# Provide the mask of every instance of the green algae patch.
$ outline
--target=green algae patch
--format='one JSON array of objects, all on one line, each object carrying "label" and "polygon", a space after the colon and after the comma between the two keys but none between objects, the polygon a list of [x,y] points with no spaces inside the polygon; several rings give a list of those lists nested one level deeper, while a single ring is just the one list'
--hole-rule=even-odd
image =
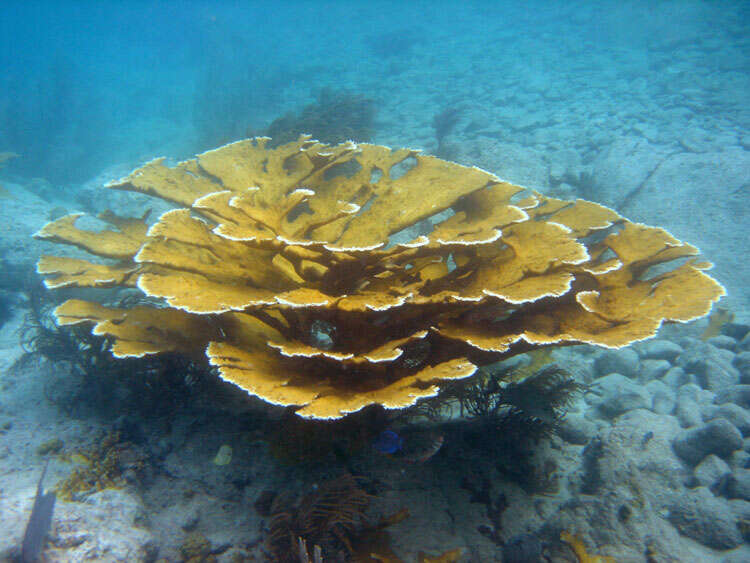
[{"label": "green algae patch", "polygon": [[233,452],[231,446],[224,444],[219,449],[216,455],[213,460],[213,463],[218,466],[222,466],[227,465],[231,463],[232,457]]}]

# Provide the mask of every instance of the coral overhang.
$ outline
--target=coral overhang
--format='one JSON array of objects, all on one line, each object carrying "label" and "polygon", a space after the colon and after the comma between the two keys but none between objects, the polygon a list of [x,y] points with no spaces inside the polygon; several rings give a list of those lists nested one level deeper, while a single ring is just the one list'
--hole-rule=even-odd
[{"label": "coral overhang", "polygon": [[[164,199],[178,206],[149,226],[146,215],[137,219],[100,215],[113,228],[98,232],[76,228],[77,213],[46,224],[35,237],[78,247],[109,262],[43,255],[37,267],[48,287],[135,287],[161,305],[118,309],[80,300],[66,301],[55,310],[58,324],[93,323],[93,333],[111,337],[114,356],[131,357],[170,351],[205,354],[224,379],[270,403],[297,406],[300,417],[336,419],[373,404],[399,410],[438,393],[441,383],[472,376],[480,365],[543,346],[585,343],[616,348],[653,336],[663,322],[683,322],[704,316],[724,293],[723,287],[704,272],[711,265],[697,260],[698,250],[661,229],[630,222],[609,208],[590,202],[557,200],[508,183],[487,172],[402,149],[348,142],[331,147],[302,136],[299,140],[271,149],[267,137],[238,141],[169,167],[162,158],[153,161],[106,188],[138,192]],[[405,240],[403,234],[419,223],[424,233]]]}]

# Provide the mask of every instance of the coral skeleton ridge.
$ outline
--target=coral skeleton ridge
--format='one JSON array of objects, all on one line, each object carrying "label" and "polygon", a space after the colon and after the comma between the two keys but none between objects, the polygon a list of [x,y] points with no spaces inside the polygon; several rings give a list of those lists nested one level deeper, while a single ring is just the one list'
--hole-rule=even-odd
[{"label": "coral skeleton ridge", "polygon": [[[332,147],[305,137],[272,149],[266,137],[243,140],[204,153],[170,168],[159,158],[106,187],[151,195],[178,205],[149,226],[146,216],[130,220],[108,212],[99,217],[112,227],[98,232],[78,229],[76,213],[45,224],[36,237],[77,247],[104,260],[43,256],[37,265],[48,287],[132,287],[159,304],[117,308],[70,299],[55,310],[58,324],[93,323],[93,333],[110,337],[115,357],[136,357],[167,351],[206,355],[224,379],[272,404],[299,406],[299,416],[334,420],[373,404],[399,410],[438,393],[441,383],[472,376],[481,365],[544,346],[586,343],[615,348],[653,336],[663,322],[684,322],[706,315],[725,289],[703,271],[711,265],[696,260],[697,248],[679,241],[663,229],[629,222],[610,209],[584,200],[563,201],[527,191],[478,168],[465,167],[411,150],[347,142]],[[409,241],[399,242],[413,226],[422,227]]]}]

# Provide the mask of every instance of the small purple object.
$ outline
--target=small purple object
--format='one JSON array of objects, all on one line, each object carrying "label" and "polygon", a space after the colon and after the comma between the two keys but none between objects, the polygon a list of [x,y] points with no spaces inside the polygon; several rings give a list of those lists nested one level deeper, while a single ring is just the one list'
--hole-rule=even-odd
[{"label": "small purple object", "polygon": [[385,430],[378,436],[373,445],[377,451],[383,454],[393,454],[401,450],[402,446],[402,439],[398,434],[390,430]]}]

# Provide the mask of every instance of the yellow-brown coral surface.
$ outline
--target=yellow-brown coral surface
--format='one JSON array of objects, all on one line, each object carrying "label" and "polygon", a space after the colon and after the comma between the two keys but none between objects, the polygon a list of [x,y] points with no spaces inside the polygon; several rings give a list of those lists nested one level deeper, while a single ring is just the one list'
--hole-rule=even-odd
[{"label": "yellow-brown coral surface", "polygon": [[[662,229],[629,222],[608,208],[584,200],[562,201],[526,191],[485,172],[407,150],[347,142],[333,147],[305,138],[270,150],[267,137],[238,141],[169,167],[159,158],[106,187],[152,195],[176,204],[153,224],[108,213],[99,217],[111,227],[95,233],[77,228],[78,215],[65,216],[42,227],[36,237],[75,246],[107,260],[98,262],[44,255],[37,266],[48,286],[135,287],[162,305],[119,309],[79,300],[67,301],[55,310],[59,324],[93,323],[93,333],[112,337],[115,356],[126,357],[173,351],[205,353],[224,379],[273,404],[298,406],[302,417],[334,419],[376,403],[396,410],[438,393],[441,382],[470,377],[480,365],[542,346],[584,343],[616,348],[653,336],[663,321],[683,322],[706,315],[725,290],[703,271],[711,265],[694,260],[697,248],[679,241]],[[404,229],[415,226],[422,234],[405,235]]]}]

